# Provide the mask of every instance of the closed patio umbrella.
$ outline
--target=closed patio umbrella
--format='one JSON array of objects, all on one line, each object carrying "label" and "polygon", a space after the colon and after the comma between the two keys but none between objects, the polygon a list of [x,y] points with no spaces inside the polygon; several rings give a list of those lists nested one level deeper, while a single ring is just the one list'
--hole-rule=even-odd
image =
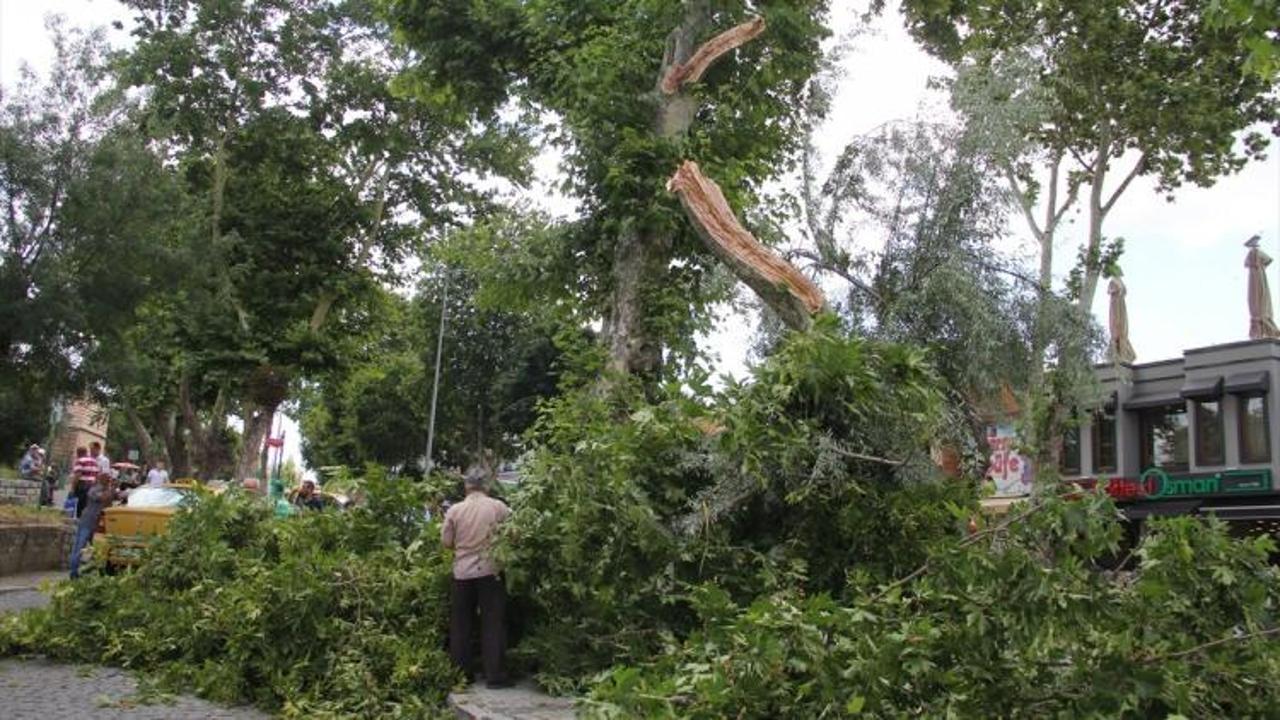
[{"label": "closed patio umbrella", "polygon": [[1280,331],[1274,321],[1271,296],[1265,270],[1273,260],[1259,249],[1260,236],[1255,235],[1244,244],[1250,249],[1245,261],[1245,267],[1249,269],[1248,282],[1248,303],[1250,315],[1249,338],[1254,339],[1273,338],[1280,337]]},{"label": "closed patio umbrella", "polygon": [[1110,340],[1109,348],[1112,361],[1118,363],[1132,364],[1137,357],[1129,338],[1129,326],[1127,314],[1126,288],[1117,269],[1110,281],[1108,288],[1110,299],[1109,318]]}]

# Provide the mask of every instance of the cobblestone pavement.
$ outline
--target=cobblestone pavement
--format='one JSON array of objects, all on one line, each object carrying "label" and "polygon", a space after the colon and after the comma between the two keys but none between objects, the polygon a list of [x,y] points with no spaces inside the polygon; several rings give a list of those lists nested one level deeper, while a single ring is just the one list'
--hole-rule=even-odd
[{"label": "cobblestone pavement", "polygon": [[449,705],[459,717],[469,720],[571,720],[575,716],[572,699],[551,697],[540,691],[530,683],[522,683],[516,687],[497,690],[486,689],[482,684],[474,684],[466,690],[449,695]]},{"label": "cobblestone pavement", "polygon": [[136,681],[124,671],[106,668],[80,668],[37,660],[0,660],[0,713],[8,720],[78,720],[84,718],[99,720],[261,720],[270,716],[250,708],[225,708],[190,697],[176,697],[141,705]]},{"label": "cobblestone pavement", "polygon": [[47,582],[56,582],[66,579],[67,575],[65,571],[29,573],[0,577],[0,612],[14,612],[44,605],[48,599],[39,589]]},{"label": "cobblestone pavement", "polygon": [[[154,698],[147,702],[138,694],[138,682],[128,673],[118,669],[61,665],[38,659],[0,659],[0,718],[7,720],[78,720],[86,718],[97,720],[264,720],[271,716],[251,708],[227,708],[190,697],[172,697]],[[41,606],[48,598],[38,589],[45,580],[60,580],[66,577],[63,572],[0,577],[0,613]]]}]

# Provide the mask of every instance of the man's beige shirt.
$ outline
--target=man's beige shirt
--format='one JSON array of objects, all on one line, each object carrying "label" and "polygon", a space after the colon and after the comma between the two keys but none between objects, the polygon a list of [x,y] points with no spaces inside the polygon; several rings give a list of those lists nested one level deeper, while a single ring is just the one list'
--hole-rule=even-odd
[{"label": "man's beige shirt", "polygon": [[492,558],[491,547],[492,537],[497,525],[507,519],[511,512],[506,504],[481,492],[470,492],[463,501],[453,506],[447,511],[442,528],[442,542],[445,547],[454,548],[453,577],[462,580],[478,578],[497,574],[497,568]]}]

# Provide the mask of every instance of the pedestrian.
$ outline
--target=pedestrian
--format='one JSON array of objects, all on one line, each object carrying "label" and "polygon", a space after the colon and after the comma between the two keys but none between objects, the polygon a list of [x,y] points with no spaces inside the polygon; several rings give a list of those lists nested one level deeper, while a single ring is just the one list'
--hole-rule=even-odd
[{"label": "pedestrian", "polygon": [[99,474],[99,464],[87,448],[81,446],[76,449],[76,458],[70,477],[69,495],[74,495],[77,503],[76,516],[80,517],[84,511],[87,501],[87,493]]},{"label": "pedestrian", "polygon": [[325,507],[324,499],[317,493],[315,481],[311,479],[304,479],[294,499],[294,504],[300,508],[310,510],[323,510]]},{"label": "pedestrian", "polygon": [[39,480],[43,466],[43,452],[38,444],[32,444],[23,455],[19,463],[19,474],[22,479],[31,480]]},{"label": "pedestrian", "polygon": [[79,518],[70,561],[70,579],[77,579],[79,575],[82,551],[89,545],[96,530],[103,509],[111,505],[115,495],[111,476],[106,473],[100,473],[87,493],[87,507]]},{"label": "pedestrian", "polygon": [[511,515],[507,504],[489,496],[487,489],[487,472],[474,467],[464,478],[466,498],[446,511],[441,531],[443,547],[454,549],[451,590],[450,653],[452,661],[462,669],[469,679],[473,679],[471,637],[477,606],[480,613],[482,658],[487,688],[511,687],[512,683],[505,671],[506,632],[505,619],[507,596],[492,554],[492,538],[497,527]]},{"label": "pedestrian", "polygon": [[152,467],[148,472],[146,477],[147,485],[152,486],[157,486],[169,483],[169,474],[165,466],[164,460],[157,458],[153,463]]},{"label": "pedestrian", "polygon": [[98,472],[102,473],[106,473],[114,479],[116,475],[112,467],[109,457],[107,456],[101,443],[97,441],[93,441],[90,445],[90,456],[94,458],[97,464]]}]

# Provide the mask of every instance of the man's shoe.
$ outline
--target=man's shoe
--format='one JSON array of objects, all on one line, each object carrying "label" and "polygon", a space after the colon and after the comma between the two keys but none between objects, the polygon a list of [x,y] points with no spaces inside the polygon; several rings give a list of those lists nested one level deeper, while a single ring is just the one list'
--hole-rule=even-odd
[{"label": "man's shoe", "polygon": [[503,678],[505,679],[490,680],[485,683],[486,688],[491,689],[505,689],[513,687],[517,684],[509,678]]}]

